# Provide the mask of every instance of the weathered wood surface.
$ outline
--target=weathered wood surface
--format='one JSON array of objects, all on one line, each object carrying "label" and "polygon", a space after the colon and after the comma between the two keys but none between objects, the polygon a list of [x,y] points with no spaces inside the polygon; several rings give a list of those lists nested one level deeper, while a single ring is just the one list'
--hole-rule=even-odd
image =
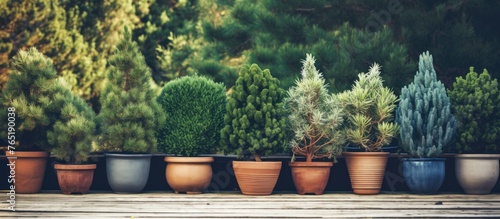
[{"label": "weathered wood surface", "polygon": [[294,194],[274,194],[270,196],[247,196],[236,193],[212,193],[195,195],[177,194],[166,192],[151,192],[136,194],[94,193],[82,195],[66,195],[56,192],[33,194],[16,194],[16,212],[7,211],[8,205],[6,191],[1,192],[5,194],[1,201],[0,218],[62,218],[66,217],[97,218],[259,218],[315,218],[356,217],[402,218],[406,217],[423,218],[449,217],[462,218],[471,217],[490,218],[500,218],[500,194],[480,195],[450,194],[428,195],[418,195],[399,193],[386,193],[370,196],[363,196],[346,193],[325,194],[320,196],[308,195],[303,196]]}]

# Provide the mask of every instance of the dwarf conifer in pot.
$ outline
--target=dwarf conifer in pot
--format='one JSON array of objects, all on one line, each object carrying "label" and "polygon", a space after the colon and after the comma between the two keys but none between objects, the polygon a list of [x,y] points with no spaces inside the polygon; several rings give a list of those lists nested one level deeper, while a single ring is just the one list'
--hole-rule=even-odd
[{"label": "dwarf conifer in pot", "polygon": [[149,173],[151,153],[156,151],[157,141],[157,130],[166,121],[160,105],[156,101],[156,93],[152,86],[151,73],[136,43],[132,41],[131,31],[125,28],[124,36],[117,45],[113,55],[109,60],[110,68],[107,74],[106,83],[100,97],[101,109],[97,118],[99,129],[99,150],[106,152],[114,152],[106,155],[108,183],[115,192],[140,192],[146,184]]},{"label": "dwarf conifer in pot", "polygon": [[175,192],[200,193],[209,186],[212,176],[211,162],[213,162],[213,157],[198,157],[199,155],[211,153],[216,151],[220,140],[220,131],[224,124],[224,119],[226,104],[226,89],[224,85],[201,76],[186,76],[169,82],[163,87],[162,91],[157,100],[163,108],[165,114],[168,119],[165,124],[159,131],[158,144],[159,150],[169,154],[181,156],[184,157],[170,156],[165,157],[165,161],[168,163],[166,169],[166,178],[169,185],[173,188]]},{"label": "dwarf conifer in pot", "polygon": [[47,137],[47,133],[58,119],[60,109],[53,103],[55,99],[64,89],[57,82],[57,74],[55,69],[51,60],[38,51],[36,48],[32,47],[25,51],[21,50],[12,60],[12,70],[5,88],[2,92],[2,121],[9,121],[9,123],[5,122],[0,122],[2,127],[0,131],[2,139],[4,136],[11,147],[5,152],[9,159],[9,165],[16,167],[16,176],[14,185],[16,189],[16,193],[36,193],[40,191],[45,173],[47,158],[52,147],[48,142]]},{"label": "dwarf conifer in pot", "polygon": [[[281,162],[263,162],[262,157],[274,153],[283,151],[285,146],[285,130],[286,126],[283,106],[284,90],[279,87],[279,80],[273,77],[269,70],[261,70],[258,65],[254,64],[250,66],[241,66],[238,78],[231,92],[227,98],[226,113],[224,119],[224,127],[221,131],[221,144],[222,150],[226,153],[234,153],[240,158],[254,158],[257,162],[234,161],[233,166],[238,183],[243,194],[256,195],[262,195],[271,194],[278,178],[281,167]],[[259,186],[252,187],[254,184]]]},{"label": "dwarf conifer in pot", "polygon": [[411,156],[416,158],[407,158],[403,159],[403,172],[405,181],[412,191],[416,193],[429,194],[436,193],[439,189],[444,179],[445,173],[444,164],[445,158],[435,158],[440,155],[445,147],[452,141],[455,133],[456,121],[451,111],[450,99],[447,95],[445,87],[437,78],[436,72],[433,66],[433,59],[429,52],[425,52],[419,56],[419,69],[416,74],[412,83],[402,88],[399,105],[396,112],[396,120],[401,127],[400,134],[401,147]]},{"label": "dwarf conifer in pot", "polygon": [[293,159],[289,164],[292,169],[292,174],[295,186],[299,194],[313,193],[314,194],[322,194],[327,184],[330,173],[330,169],[333,164],[331,161],[323,162],[313,162],[313,159],[326,158],[334,158],[341,153],[345,138],[341,127],[344,120],[344,113],[339,103],[336,99],[336,95],[329,94],[323,76],[315,67],[315,59],[311,54],[307,54],[301,72],[301,78],[296,81],[296,85],[292,87],[288,90],[288,95],[285,101],[285,107],[288,114],[289,128],[293,135],[290,144],[294,155],[305,156],[305,162],[298,162]]},{"label": "dwarf conifer in pot", "polygon": [[65,85],[65,80],[59,80],[59,86],[64,86],[66,89],[61,90],[56,96],[54,103],[60,110],[59,116],[59,120],[55,122],[53,129],[49,130],[47,134],[48,141],[53,147],[52,154],[58,159],[66,164],[55,164],[54,167],[57,172],[58,182],[62,192],[66,194],[79,193],[87,193],[92,183],[94,171],[96,168],[96,164],[85,164],[88,160],[91,151],[96,129],[95,121],[95,114],[89,105],[81,98],[71,93],[69,85]]},{"label": "dwarf conifer in pot", "polygon": [[451,102],[451,109],[457,121],[457,141],[451,151],[458,153],[455,158],[455,172],[459,183],[466,193],[473,194],[488,194],[495,185],[499,177],[500,129],[500,94],[497,79],[492,79],[485,68],[481,74],[476,73],[473,67],[470,67],[470,71],[465,78],[461,77],[456,78],[452,90],[448,90]]},{"label": "dwarf conifer in pot", "polygon": [[340,93],[337,97],[347,115],[348,121],[346,124],[346,136],[349,144],[360,147],[365,152],[344,152],[343,154],[346,160],[352,186],[354,193],[361,194],[378,194],[380,190],[389,154],[389,152],[381,152],[383,146],[388,145],[398,132],[398,125],[393,122],[393,114],[396,107],[397,97],[392,90],[384,86],[381,76],[381,66],[374,62],[367,73],[362,73],[358,74],[358,78],[351,90]]}]

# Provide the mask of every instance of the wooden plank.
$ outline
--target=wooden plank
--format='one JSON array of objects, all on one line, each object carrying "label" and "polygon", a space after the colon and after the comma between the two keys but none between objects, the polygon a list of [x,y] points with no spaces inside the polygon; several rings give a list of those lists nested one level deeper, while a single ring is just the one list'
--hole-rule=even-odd
[{"label": "wooden plank", "polygon": [[151,193],[129,194],[99,193],[80,195],[67,195],[56,193],[20,194],[16,195],[16,212],[5,211],[8,205],[7,201],[1,201],[0,218],[11,218],[15,217],[36,218],[78,217],[87,218],[140,218],[243,218],[314,218],[353,217],[456,217],[500,217],[500,194],[483,195],[443,194],[426,196],[420,195],[393,193],[370,196],[355,195],[350,193],[336,193],[317,196],[312,195],[282,194],[276,194],[269,196],[247,196],[236,193],[211,193],[195,195],[165,193]]},{"label": "wooden plank", "polygon": [[468,210],[456,211],[451,211],[433,210],[423,211],[391,210],[384,210],[376,211],[361,209],[355,211],[349,210],[333,210],[326,212],[309,211],[305,212],[290,211],[286,210],[282,211],[267,212],[253,211],[248,212],[218,213],[197,212],[191,213],[160,213],[156,212],[126,213],[122,212],[120,213],[98,212],[92,214],[77,212],[70,214],[63,212],[50,212],[46,213],[26,212],[19,212],[4,214],[4,212],[0,212],[0,217],[17,217],[36,218],[45,217],[49,218],[60,217],[80,217],[95,218],[95,216],[102,218],[120,217],[133,218],[184,218],[310,218],[361,217],[382,218],[395,217],[393,218],[410,217],[424,217],[428,218],[457,217],[461,218],[470,217],[489,217],[498,218],[500,214],[500,210],[482,210],[472,211]]}]

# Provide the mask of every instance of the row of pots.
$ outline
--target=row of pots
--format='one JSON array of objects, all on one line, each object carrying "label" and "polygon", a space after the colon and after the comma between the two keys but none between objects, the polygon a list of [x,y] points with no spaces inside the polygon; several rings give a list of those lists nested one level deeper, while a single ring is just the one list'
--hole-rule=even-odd
[{"label": "row of pots", "polygon": [[[109,185],[116,193],[134,193],[141,192],[147,183],[152,155],[148,154],[106,154],[106,169]],[[210,184],[212,177],[211,163],[214,161],[213,157],[164,157],[167,163],[166,172],[166,178],[169,185],[176,193],[183,192],[190,194],[202,193]],[[499,155],[456,155],[455,162],[455,169],[458,182],[467,194],[488,194],[495,185],[499,174]],[[380,192],[389,152],[344,152],[353,191],[357,194],[376,194]],[[419,194],[436,194],[444,181],[445,173],[445,158],[404,158],[403,163],[403,173],[405,181],[412,192]],[[267,195],[271,194],[278,179],[282,164],[281,162],[265,162],[233,161],[233,167],[238,184],[243,194],[250,195]],[[10,162],[15,161],[16,177],[16,193],[36,193],[40,191],[45,171],[47,152],[16,152],[15,156],[8,156]],[[325,189],[333,162],[289,162],[294,183],[298,194],[322,194]],[[80,193],[87,193],[92,183],[95,164],[75,165],[55,164],[59,184],[63,193],[67,194]]]}]

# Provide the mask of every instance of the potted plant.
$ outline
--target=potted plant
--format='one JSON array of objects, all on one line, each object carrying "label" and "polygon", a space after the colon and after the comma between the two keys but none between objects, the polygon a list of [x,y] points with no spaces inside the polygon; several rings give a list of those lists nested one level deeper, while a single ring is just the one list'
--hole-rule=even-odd
[{"label": "potted plant", "polygon": [[393,113],[396,107],[397,97],[389,88],[383,86],[383,81],[380,75],[380,67],[376,62],[370,68],[368,73],[362,73],[358,74],[358,78],[351,90],[345,91],[338,95],[338,99],[342,105],[349,121],[346,125],[346,136],[349,144],[360,147],[364,151],[358,152],[342,152],[346,162],[354,193],[359,194],[377,194],[380,192],[389,153],[381,151],[382,147],[389,144],[398,132],[398,125],[393,122]]},{"label": "potted plant", "polygon": [[158,146],[160,150],[169,154],[181,155],[185,157],[171,156],[166,156],[164,160],[167,162],[166,173],[166,179],[171,188],[177,193],[181,192],[185,192],[189,194],[196,193],[202,193],[210,184],[212,177],[212,171],[211,164],[214,160],[213,157],[196,157],[202,154],[206,154],[214,151],[220,140],[220,131],[224,124],[224,118],[226,102],[226,89],[224,85],[200,76],[187,76],[171,81],[164,86],[157,100],[162,107],[168,119],[163,127],[159,131]]},{"label": "potted plant", "polygon": [[238,184],[243,194],[250,195],[267,195],[271,194],[276,183],[281,169],[281,162],[266,162],[262,161],[262,157],[283,150],[285,146],[285,130],[286,126],[283,106],[284,90],[279,87],[279,80],[273,77],[269,70],[261,70],[258,65],[254,64],[250,66],[244,66],[240,69],[238,78],[230,93],[227,98],[226,113],[224,119],[225,126],[221,131],[221,145],[224,153],[234,153],[238,155],[238,158],[248,158],[252,157],[258,162],[246,161],[233,161],[233,167]]},{"label": "potted plant", "polygon": [[305,156],[305,162],[298,162],[293,159],[289,164],[291,168],[293,181],[298,194],[302,194],[310,193],[318,195],[323,193],[327,184],[333,162],[313,162],[313,159],[322,158],[334,158],[342,152],[342,145],[345,141],[344,137],[340,129],[344,119],[343,111],[339,104],[335,99],[335,95],[328,94],[327,86],[322,75],[314,66],[315,60],[311,54],[307,54],[303,64],[301,75],[301,79],[296,81],[296,86],[292,87],[288,90],[288,96],[285,100],[285,108],[288,114],[289,126],[293,133],[293,137],[290,144],[294,155],[300,155]]},{"label": "potted plant", "polygon": [[[14,118],[12,126],[7,127],[7,123],[1,121],[2,129],[1,127],[2,137],[7,136],[7,132],[13,133],[14,139],[11,138],[7,139],[10,145],[16,148],[10,148],[5,152],[10,164],[15,165],[16,171],[16,175],[14,183],[16,193],[38,193],[41,188],[45,173],[47,160],[51,146],[47,140],[47,132],[58,118],[56,116],[59,109],[52,103],[60,87],[56,85],[57,75],[51,60],[38,51],[36,48],[32,47],[25,51],[20,51],[12,60],[12,70],[5,88],[2,93],[2,107],[3,116],[8,116]],[[7,118],[2,118],[2,121],[7,121]]]},{"label": "potted plant", "polygon": [[459,76],[453,84],[453,89],[448,91],[451,102],[451,109],[457,121],[457,131],[458,139],[455,143],[454,152],[460,153],[455,156],[455,171],[458,182],[467,194],[488,194],[495,185],[498,179],[499,174],[500,132],[500,94],[498,88],[498,83],[496,79],[492,79],[486,69],[480,74],[475,72],[472,66],[465,79]]},{"label": "potted plant", "polygon": [[[66,164],[54,164],[54,168],[57,173],[58,182],[61,189],[64,194],[72,194],[76,193],[83,194],[88,192],[92,183],[94,171],[96,168],[96,164],[84,164],[88,161],[89,154],[92,148],[92,142],[95,136],[95,114],[89,105],[81,98],[71,93],[69,86],[67,84],[66,89],[62,90],[56,97],[54,103],[60,109],[59,120],[55,122],[53,129],[49,130],[47,134],[48,142],[54,147],[51,152],[58,159]],[[64,81],[59,79],[59,86],[64,86]]]},{"label": "potted plant", "polygon": [[419,56],[419,69],[416,74],[412,83],[402,88],[399,105],[396,112],[396,119],[400,127],[400,139],[402,148],[413,158],[403,158],[403,174],[407,185],[414,193],[421,194],[433,194],[437,192],[441,186],[445,176],[445,158],[435,158],[442,153],[443,147],[446,147],[451,141],[455,131],[456,121],[451,112],[450,101],[444,86],[437,78],[433,65],[433,60],[428,51]]},{"label": "potted plant", "polygon": [[118,44],[114,54],[109,61],[110,65],[106,83],[100,97],[101,110],[97,117],[99,136],[99,150],[106,152],[106,168],[108,183],[115,192],[121,192],[134,193],[142,191],[148,180],[152,152],[156,151],[157,140],[156,131],[165,122],[165,117],[162,112],[161,107],[156,101],[156,94],[151,85],[151,73],[145,62],[144,57],[140,52],[136,43],[132,41],[130,30],[125,28],[124,37]]}]

